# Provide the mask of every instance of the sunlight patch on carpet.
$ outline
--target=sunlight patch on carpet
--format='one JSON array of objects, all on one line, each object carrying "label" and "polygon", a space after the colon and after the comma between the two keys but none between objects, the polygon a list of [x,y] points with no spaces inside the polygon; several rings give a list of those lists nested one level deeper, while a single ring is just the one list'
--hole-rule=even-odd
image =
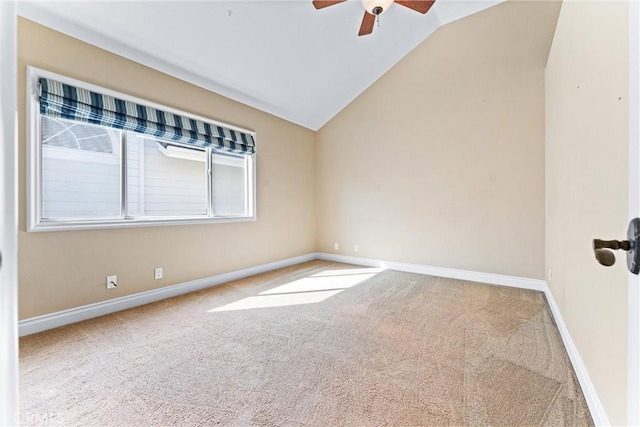
[{"label": "sunlight patch on carpet", "polygon": [[362,269],[340,270],[329,270],[281,285],[263,292],[258,295],[246,298],[208,311],[209,312],[218,312],[250,309],[288,306],[319,303],[374,276],[383,270],[378,268],[364,268]]}]

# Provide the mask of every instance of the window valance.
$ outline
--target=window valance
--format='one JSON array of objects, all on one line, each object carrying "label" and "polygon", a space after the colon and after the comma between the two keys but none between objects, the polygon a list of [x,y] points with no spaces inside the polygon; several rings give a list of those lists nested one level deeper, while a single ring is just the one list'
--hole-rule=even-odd
[{"label": "window valance", "polygon": [[175,114],[85,89],[69,85],[46,78],[40,78],[40,112],[44,115],[122,129],[154,136],[200,147],[213,147],[223,151],[241,154],[253,154],[255,150],[255,141],[253,135],[191,118]]}]

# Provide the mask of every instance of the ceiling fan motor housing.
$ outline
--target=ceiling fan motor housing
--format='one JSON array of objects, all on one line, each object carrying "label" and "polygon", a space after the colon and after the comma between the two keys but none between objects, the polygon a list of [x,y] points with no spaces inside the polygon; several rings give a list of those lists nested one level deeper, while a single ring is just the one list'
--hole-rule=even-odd
[{"label": "ceiling fan motor housing", "polygon": [[362,3],[366,11],[369,13],[377,16],[386,11],[393,4],[394,0],[362,0]]}]

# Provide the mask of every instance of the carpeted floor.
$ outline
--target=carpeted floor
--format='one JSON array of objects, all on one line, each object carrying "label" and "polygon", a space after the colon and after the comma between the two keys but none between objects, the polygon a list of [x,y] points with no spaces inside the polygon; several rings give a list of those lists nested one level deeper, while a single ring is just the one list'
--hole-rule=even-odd
[{"label": "carpeted floor", "polygon": [[183,296],[22,338],[20,367],[22,419],[24,424],[68,425],[157,426],[166,425],[293,426],[593,425],[583,396],[542,293],[387,270],[383,271],[321,261],[314,261]]}]

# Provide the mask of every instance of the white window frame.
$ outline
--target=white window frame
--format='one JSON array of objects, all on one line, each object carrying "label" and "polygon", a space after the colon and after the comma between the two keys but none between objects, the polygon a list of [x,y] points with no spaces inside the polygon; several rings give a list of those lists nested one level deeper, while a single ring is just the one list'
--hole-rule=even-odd
[{"label": "white window frame", "polygon": [[[246,178],[247,186],[246,203],[247,211],[245,215],[213,216],[211,195],[209,196],[210,206],[207,216],[153,217],[125,217],[114,219],[93,219],[89,220],[65,219],[42,219],[42,152],[39,104],[39,78],[49,78],[66,84],[140,104],[168,112],[202,121],[252,135],[256,139],[255,132],[155,103],[107,89],[34,67],[28,65],[27,70],[27,164],[27,231],[32,232],[131,227],[210,223],[249,222],[257,220],[256,161],[256,153],[247,157]],[[124,146],[125,131],[121,131],[123,136],[121,150],[123,158],[121,178],[123,209],[125,209],[127,192],[126,169],[126,154]],[[212,193],[212,169],[208,167],[208,192]],[[150,136],[140,135],[146,138]],[[208,160],[210,166],[212,161]]]}]

